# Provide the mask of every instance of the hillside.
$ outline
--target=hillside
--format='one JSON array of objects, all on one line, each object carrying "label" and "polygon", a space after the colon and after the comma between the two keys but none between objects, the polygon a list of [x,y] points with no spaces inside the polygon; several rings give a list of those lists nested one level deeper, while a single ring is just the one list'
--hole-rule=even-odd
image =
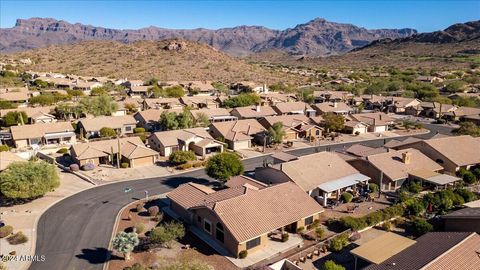
[{"label": "hillside", "polygon": [[234,56],[243,56],[262,51],[276,49],[295,55],[301,55],[306,54],[314,56],[332,55],[346,52],[352,49],[366,45],[375,40],[389,38],[393,39],[407,37],[417,32],[412,29],[388,29],[370,30],[350,24],[344,24],[331,22],[318,18],[285,30],[275,30],[260,26],[242,26],[213,30],[200,28],[194,29],[167,29],[154,26],[133,30],[112,29],[76,23],[72,24],[68,22],[49,18],[33,18],[29,19],[18,19],[14,27],[0,29],[0,52],[14,52],[53,45],[74,43],[86,40],[112,40],[129,43],[141,40],[152,40],[183,39],[206,44]]},{"label": "hillside", "polygon": [[[251,65],[240,59],[233,58],[207,45],[183,41],[140,41],[129,44],[111,41],[86,41],[76,44],[52,46],[3,56],[0,58],[20,59],[29,58],[33,61],[32,65],[25,66],[26,70],[47,71],[92,76],[110,76],[118,78],[147,79],[155,77],[161,80],[194,80],[247,81],[255,81],[259,83],[271,83],[283,80],[290,81],[298,81],[299,78],[269,71],[255,65]],[[170,45],[171,49],[166,49]]]}]

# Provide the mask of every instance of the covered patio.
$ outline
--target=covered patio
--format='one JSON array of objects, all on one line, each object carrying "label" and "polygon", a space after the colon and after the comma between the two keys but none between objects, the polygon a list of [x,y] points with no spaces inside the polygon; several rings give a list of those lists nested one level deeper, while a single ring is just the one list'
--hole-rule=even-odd
[{"label": "covered patio", "polygon": [[329,199],[336,201],[340,199],[340,196],[343,192],[352,191],[355,197],[355,194],[362,195],[363,193],[368,191],[368,182],[371,178],[360,173],[357,173],[318,185],[319,192],[319,196],[316,197],[317,201],[321,202],[322,206],[327,206]]},{"label": "covered patio", "polygon": [[443,174],[427,170],[421,169],[409,173],[409,180],[415,180],[419,181],[422,187],[432,187],[435,189],[441,189],[441,188],[445,189],[449,186],[453,186],[457,183],[462,181],[462,179],[458,177],[446,174]]}]

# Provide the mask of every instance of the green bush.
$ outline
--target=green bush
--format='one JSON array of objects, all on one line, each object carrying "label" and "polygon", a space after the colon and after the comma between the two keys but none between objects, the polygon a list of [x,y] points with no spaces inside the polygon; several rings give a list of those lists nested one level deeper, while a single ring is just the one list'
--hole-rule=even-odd
[{"label": "green bush", "polygon": [[287,242],[289,238],[289,234],[287,233],[283,233],[281,236],[281,241],[283,242]]},{"label": "green bush", "polygon": [[100,129],[100,137],[105,138],[109,137],[113,137],[117,135],[116,131],[113,129],[109,127],[104,127]]},{"label": "green bush", "polygon": [[420,236],[424,234],[433,230],[433,226],[425,220],[423,219],[418,219],[414,221],[413,221],[410,226],[411,232],[416,236]]},{"label": "green bush", "polygon": [[65,154],[68,153],[68,149],[66,148],[62,148],[58,150],[57,153],[61,154]]},{"label": "green bush", "polygon": [[156,244],[160,244],[167,248],[172,248],[173,241],[175,241],[185,236],[185,229],[182,223],[176,222],[170,222],[160,225],[155,228],[150,232],[149,237],[151,242]]},{"label": "green bush", "polygon": [[141,223],[137,223],[134,227],[135,228],[135,232],[139,234],[143,233],[145,230],[145,224]]},{"label": "green bush", "polygon": [[354,231],[357,231],[369,226],[373,226],[385,220],[388,220],[400,216],[404,215],[404,209],[401,204],[397,204],[371,213],[359,218],[347,216],[343,217],[339,220],[339,224],[345,229],[350,229]]},{"label": "green bush", "polygon": [[416,194],[417,194],[422,191],[422,187],[420,183],[416,181],[410,181],[407,185],[408,191],[413,193]]},{"label": "green bush", "polygon": [[196,156],[194,152],[192,151],[176,151],[169,155],[169,162],[171,162],[173,164],[178,165],[187,163],[188,161],[192,161],[196,160]]},{"label": "green bush", "polygon": [[323,227],[317,227],[315,230],[315,234],[318,239],[321,239],[325,237],[325,231]]},{"label": "green bush", "polygon": [[470,202],[476,200],[477,200],[477,196],[471,191],[466,189],[456,189],[454,192],[463,198],[465,202]]},{"label": "green bush", "polygon": [[388,232],[391,231],[392,227],[392,223],[389,221],[385,221],[382,225],[382,229]]},{"label": "green bush", "polygon": [[406,206],[407,211],[410,215],[419,216],[425,212],[425,207],[422,201],[416,199],[412,199],[406,203],[407,207]]},{"label": "green bush", "polygon": [[240,250],[239,257],[241,259],[243,259],[247,257],[248,253],[248,251],[246,250],[242,250],[241,252]]},{"label": "green bush", "polygon": [[337,264],[333,261],[331,260],[329,260],[325,262],[321,269],[322,270],[346,270],[344,269],[346,268],[341,265]]},{"label": "green bush", "polygon": [[139,128],[134,128],[134,130],[133,130],[135,134],[142,133],[146,132],[145,131],[145,129],[141,127],[137,127]]},{"label": "green bush", "polygon": [[299,227],[298,227],[296,231],[298,232],[296,233],[300,233],[304,231],[306,229],[302,226],[301,226]]},{"label": "green bush", "polygon": [[364,218],[357,218],[349,216],[345,216],[340,219],[340,224],[341,224],[343,228],[350,229],[354,231],[357,231],[367,227],[367,223],[366,223]]},{"label": "green bush", "polygon": [[2,144],[1,146],[0,144],[0,152],[5,152],[10,150],[9,146],[7,145]]},{"label": "green bush", "polygon": [[349,241],[348,240],[348,235],[345,233],[342,234],[330,240],[329,249],[333,252],[337,252],[341,251],[344,247],[348,245]]},{"label": "green bush", "polygon": [[129,168],[129,163],[125,162],[123,162],[120,164],[121,168]]},{"label": "green bush", "polygon": [[370,183],[368,184],[369,192],[372,193],[377,193],[379,189],[379,186],[375,183]]},{"label": "green bush", "polygon": [[176,167],[176,169],[180,170],[184,170],[192,168],[193,164],[192,166],[192,163],[184,163],[186,164],[182,164]]},{"label": "green bush", "polygon": [[[470,171],[472,171],[478,180],[479,178],[480,180],[480,167],[476,168]],[[0,147],[1,149],[1,145]]]},{"label": "green bush", "polygon": [[3,227],[0,227],[0,238],[3,238],[8,236],[13,233],[13,227],[11,225],[7,225]]},{"label": "green bush", "polygon": [[342,194],[341,197],[342,201],[346,203],[348,203],[352,201],[353,197],[353,195],[351,193],[347,192],[346,192]]},{"label": "green bush", "polygon": [[24,235],[22,231],[20,231],[8,237],[7,240],[11,245],[16,245],[25,243],[28,241],[28,237],[25,235]]},{"label": "green bush", "polygon": [[462,178],[465,183],[470,185],[475,183],[477,182],[477,178],[475,176],[471,171],[468,171],[464,173]]}]

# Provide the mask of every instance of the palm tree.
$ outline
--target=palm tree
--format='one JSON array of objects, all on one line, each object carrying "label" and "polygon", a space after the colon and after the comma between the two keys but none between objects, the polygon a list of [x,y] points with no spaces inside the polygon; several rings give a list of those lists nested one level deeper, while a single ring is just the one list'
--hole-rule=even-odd
[{"label": "palm tree", "polygon": [[139,243],[139,239],[137,234],[133,232],[129,233],[123,232],[123,231],[119,233],[118,233],[112,241],[113,247],[115,250],[123,254],[126,261],[130,259],[130,254]]}]

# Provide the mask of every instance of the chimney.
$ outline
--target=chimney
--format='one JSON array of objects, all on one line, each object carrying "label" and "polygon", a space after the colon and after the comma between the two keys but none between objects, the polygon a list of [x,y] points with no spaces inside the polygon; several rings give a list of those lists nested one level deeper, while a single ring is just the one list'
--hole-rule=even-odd
[{"label": "chimney", "polygon": [[402,155],[402,161],[403,163],[408,165],[409,164],[411,163],[412,153],[411,153],[407,151],[405,152],[403,152]]},{"label": "chimney", "polygon": [[337,105],[337,101],[334,101],[333,103],[333,107],[336,108],[337,108],[338,104]]},{"label": "chimney", "polygon": [[256,113],[257,112],[260,112],[261,110],[261,109],[260,105],[257,104],[255,108]]}]

